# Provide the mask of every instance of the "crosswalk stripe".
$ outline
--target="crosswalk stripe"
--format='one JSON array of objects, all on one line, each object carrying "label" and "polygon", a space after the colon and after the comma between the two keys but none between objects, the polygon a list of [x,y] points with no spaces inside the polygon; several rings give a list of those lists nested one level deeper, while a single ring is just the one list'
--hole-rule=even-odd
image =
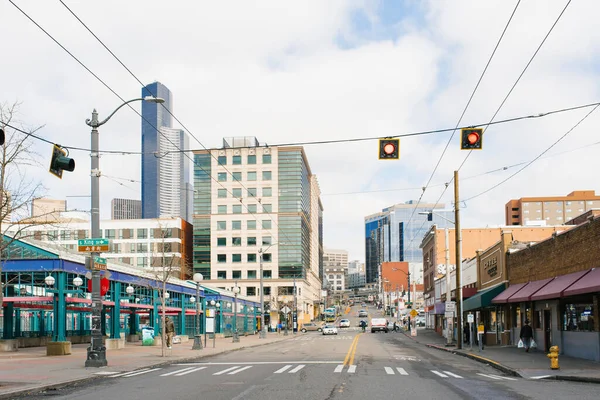
[{"label": "crosswalk stripe", "polygon": [[404,368],[398,367],[396,368],[398,372],[402,375],[408,375],[408,374],[405,370]]},{"label": "crosswalk stripe", "polygon": [[502,378],[500,379],[515,381],[518,379],[510,377],[503,376],[491,375],[490,373],[490,376],[497,377]]},{"label": "crosswalk stripe", "polygon": [[435,370],[432,370],[430,371],[437,375],[443,378],[447,378],[448,376],[442,373]]},{"label": "crosswalk stripe", "polygon": [[386,373],[391,375],[395,374],[392,368],[390,367],[385,367],[385,369]]},{"label": "crosswalk stripe", "polygon": [[351,373],[355,373],[357,366],[355,365],[350,365],[348,371],[346,372]]},{"label": "crosswalk stripe", "polygon": [[212,375],[220,375],[236,369],[240,367],[241,366],[234,366],[218,372],[217,372]]},{"label": "crosswalk stripe", "polygon": [[334,373],[341,373],[344,367],[343,363],[342,365],[339,365],[335,368]]},{"label": "crosswalk stripe", "polygon": [[243,371],[248,369],[253,367],[251,366],[246,366],[241,368],[228,373],[230,375],[236,374]]},{"label": "crosswalk stripe", "polygon": [[290,373],[295,373],[299,371],[300,370],[306,366],[304,365],[300,365],[298,366],[293,369],[288,372]]},{"label": "crosswalk stripe", "polygon": [[463,377],[448,371],[442,371],[446,374],[455,378],[463,379]]},{"label": "crosswalk stripe", "polygon": [[192,373],[206,368],[208,367],[199,367],[183,372],[181,372],[175,375],[176,376],[184,376],[184,375]]},{"label": "crosswalk stripe", "polygon": [[160,375],[161,377],[174,375],[175,374],[189,370],[194,369],[194,367],[188,367],[183,369],[177,370],[163,374]]},{"label": "crosswalk stripe", "polygon": [[121,377],[122,377],[133,373],[147,371],[151,369],[149,368],[145,368],[140,370],[134,371],[130,371],[109,376],[112,378]]},{"label": "crosswalk stripe", "polygon": [[292,365],[287,365],[274,372],[276,374],[280,374],[284,372],[288,369],[292,367]]},{"label": "crosswalk stripe", "polygon": [[482,376],[496,380],[501,380],[501,378],[499,377],[495,377],[497,376],[490,375],[479,373],[476,374]]},{"label": "crosswalk stripe", "polygon": [[155,368],[153,369],[152,369],[141,371],[134,373],[132,373],[128,375],[122,376],[126,378],[127,378],[144,374],[155,371],[162,369],[160,368]]}]

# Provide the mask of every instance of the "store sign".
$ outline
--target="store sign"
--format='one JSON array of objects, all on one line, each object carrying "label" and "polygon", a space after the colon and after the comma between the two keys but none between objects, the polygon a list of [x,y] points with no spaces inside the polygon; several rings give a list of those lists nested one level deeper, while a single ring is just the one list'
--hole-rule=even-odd
[{"label": "store sign", "polygon": [[500,257],[503,257],[501,246],[497,245],[495,248],[487,252],[483,255],[478,263],[479,278],[482,288],[488,287],[504,279],[504,260]]},{"label": "store sign", "polygon": [[498,274],[498,257],[496,256],[494,257],[489,259],[484,262],[484,268],[490,278],[495,278]]}]

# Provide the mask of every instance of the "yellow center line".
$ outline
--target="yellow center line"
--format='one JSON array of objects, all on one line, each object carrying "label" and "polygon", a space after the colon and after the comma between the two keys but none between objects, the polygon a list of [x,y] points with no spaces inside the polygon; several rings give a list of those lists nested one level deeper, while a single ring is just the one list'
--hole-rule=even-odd
[{"label": "yellow center line", "polygon": [[358,337],[360,334],[356,336],[355,337],[352,342],[350,347],[344,360],[343,366],[344,365],[348,365],[347,363],[351,355],[353,349],[358,339],[358,338]]},{"label": "yellow center line", "polygon": [[350,359],[348,365],[354,365],[354,359],[357,348],[358,342],[359,337],[363,334],[361,333],[359,333],[356,337],[356,342],[355,340],[354,348],[352,351]]}]

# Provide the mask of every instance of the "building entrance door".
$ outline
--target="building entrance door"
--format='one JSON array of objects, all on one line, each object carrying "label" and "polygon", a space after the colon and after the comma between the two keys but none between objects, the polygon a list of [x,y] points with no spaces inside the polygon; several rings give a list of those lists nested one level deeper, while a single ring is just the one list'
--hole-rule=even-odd
[{"label": "building entrance door", "polygon": [[544,310],[544,339],[545,351],[548,352],[551,345],[552,338],[551,337],[552,328],[551,319],[551,310]]}]

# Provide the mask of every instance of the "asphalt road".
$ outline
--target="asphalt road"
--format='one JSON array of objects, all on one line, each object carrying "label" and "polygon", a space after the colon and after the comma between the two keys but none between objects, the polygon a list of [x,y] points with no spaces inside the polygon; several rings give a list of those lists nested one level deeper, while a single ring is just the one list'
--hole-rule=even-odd
[{"label": "asphalt road", "polygon": [[[590,384],[529,380],[507,376],[492,368],[472,360],[425,347],[400,333],[363,333],[357,326],[357,306],[351,312],[351,328],[340,329],[338,336],[325,336],[317,332],[299,333],[288,340],[271,345],[242,350],[204,359],[199,363],[176,364],[165,367],[101,376],[88,384],[54,391],[51,397],[57,399],[109,399],[148,400],[157,399],[262,400],[269,399],[286,400],[313,399],[317,400],[346,399],[373,400],[391,398],[458,399],[553,399],[560,398],[597,399],[599,386]],[[29,395],[28,399],[47,399],[49,394]],[[369,309],[370,314],[375,314],[374,309]]]}]

